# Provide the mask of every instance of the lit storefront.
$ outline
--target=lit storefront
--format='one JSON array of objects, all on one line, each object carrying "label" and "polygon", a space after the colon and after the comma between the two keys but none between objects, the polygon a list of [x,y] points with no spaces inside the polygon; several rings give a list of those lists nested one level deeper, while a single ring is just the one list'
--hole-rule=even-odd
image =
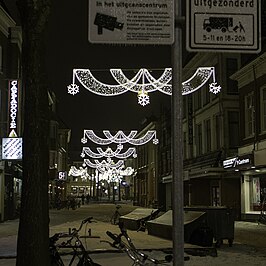
[{"label": "lit storefront", "polygon": [[261,201],[265,200],[266,192],[266,167],[258,164],[257,156],[253,153],[249,154],[243,155],[237,157],[228,159],[222,162],[225,169],[232,171],[239,172],[241,177],[241,218],[245,220],[257,220],[259,214],[261,210]]}]

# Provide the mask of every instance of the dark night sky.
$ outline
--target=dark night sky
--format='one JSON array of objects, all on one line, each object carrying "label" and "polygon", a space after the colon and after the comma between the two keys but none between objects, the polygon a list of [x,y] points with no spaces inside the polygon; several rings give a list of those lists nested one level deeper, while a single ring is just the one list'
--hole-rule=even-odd
[{"label": "dark night sky", "polygon": [[144,118],[153,114],[157,115],[161,105],[170,105],[170,96],[157,92],[149,93],[151,104],[144,107],[140,106],[137,102],[137,93],[128,92],[120,96],[106,97],[96,95],[88,91],[80,85],[80,93],[74,96],[67,93],[67,86],[72,82],[72,68],[88,68],[91,70],[97,70],[97,76],[101,81],[108,80],[110,68],[137,69],[144,67],[151,69],[162,69],[166,67],[171,67],[171,50],[170,46],[136,46],[93,44],[89,43],[88,38],[88,0],[52,0],[52,8],[47,30],[46,60],[47,64],[47,82],[50,89],[56,92],[58,103],[58,112],[61,118],[72,131],[71,147],[72,151],[77,150],[79,155],[82,147],[80,140],[83,133],[83,129],[92,129],[96,131],[109,130],[122,130],[129,131],[135,129],[139,129],[139,124]]}]

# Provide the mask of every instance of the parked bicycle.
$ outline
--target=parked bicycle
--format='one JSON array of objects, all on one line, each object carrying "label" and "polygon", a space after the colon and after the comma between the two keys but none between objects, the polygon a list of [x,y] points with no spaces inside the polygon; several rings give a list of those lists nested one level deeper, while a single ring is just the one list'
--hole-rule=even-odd
[{"label": "parked bicycle", "polygon": [[[120,232],[122,233],[118,234],[113,234],[112,232],[108,231],[105,233],[114,241],[112,242],[104,240],[100,241],[102,242],[106,242],[111,246],[122,251],[122,252],[126,253],[133,262],[132,266],[154,265],[171,265],[169,264],[172,260],[172,255],[166,255],[164,259],[160,260],[154,258],[142,252],[136,248],[131,239],[128,235],[126,229],[124,228],[122,223],[119,223]],[[188,260],[188,256],[184,259]]]},{"label": "parked bicycle", "polygon": [[[102,266],[94,262],[80,239],[82,237],[78,234],[84,225],[92,222],[93,217],[89,217],[81,222],[79,229],[74,228],[68,233],[57,233],[50,238],[50,243],[49,247],[50,255],[50,266],[63,266],[65,265],[60,254],[60,250],[65,249],[69,249],[72,251],[68,253],[72,256],[68,266],[74,265],[81,266]],[[58,244],[57,242],[63,238],[67,238],[69,239]],[[78,264],[73,264],[76,263]]]},{"label": "parked bicycle", "polygon": [[115,205],[116,209],[111,218],[111,221],[110,219],[111,224],[118,225],[120,217],[121,217],[121,215],[119,211],[119,210],[121,207],[121,205],[116,205],[116,207]]}]

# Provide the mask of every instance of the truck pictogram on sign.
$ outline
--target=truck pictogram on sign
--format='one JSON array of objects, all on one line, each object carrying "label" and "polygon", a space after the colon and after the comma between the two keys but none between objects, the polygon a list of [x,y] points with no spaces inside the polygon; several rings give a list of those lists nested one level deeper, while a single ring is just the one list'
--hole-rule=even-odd
[{"label": "truck pictogram on sign", "polygon": [[203,29],[207,31],[207,32],[211,32],[211,30],[218,29],[222,31],[223,33],[230,30],[228,29],[231,27],[233,27],[233,18],[229,17],[209,17],[209,18],[204,20],[203,27]]},{"label": "truck pictogram on sign", "polygon": [[211,32],[213,30],[219,30],[224,33],[227,32],[245,32],[245,30],[241,22],[240,21],[236,24],[234,25],[233,21],[234,21],[232,17],[209,17],[209,18],[204,20],[203,25],[203,29],[207,31],[207,32]]}]

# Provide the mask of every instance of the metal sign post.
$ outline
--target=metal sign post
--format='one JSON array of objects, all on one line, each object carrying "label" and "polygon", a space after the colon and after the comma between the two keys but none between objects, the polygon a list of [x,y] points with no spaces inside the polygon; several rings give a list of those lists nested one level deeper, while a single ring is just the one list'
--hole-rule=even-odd
[{"label": "metal sign post", "polygon": [[184,225],[183,202],[183,157],[182,153],[183,141],[182,118],[182,95],[181,91],[182,77],[182,31],[180,26],[181,16],[181,0],[174,0],[174,6],[175,16],[177,23],[175,30],[174,44],[172,46],[172,67],[173,71],[172,84],[172,211],[173,215],[172,219],[173,223],[173,266],[180,266],[184,265]]}]

